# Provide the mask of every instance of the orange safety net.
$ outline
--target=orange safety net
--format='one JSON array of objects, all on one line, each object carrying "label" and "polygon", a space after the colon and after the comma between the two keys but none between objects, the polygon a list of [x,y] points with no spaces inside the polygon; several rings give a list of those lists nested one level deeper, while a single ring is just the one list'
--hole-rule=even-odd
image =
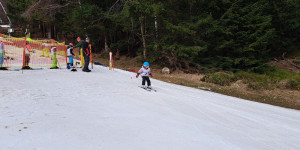
[{"label": "orange safety net", "polygon": [[[56,41],[47,39],[45,40],[34,40],[26,41],[26,37],[22,38],[11,37],[2,34],[0,38],[0,44],[2,43],[3,44],[3,48],[0,47],[0,53],[2,50],[3,54],[3,63],[0,67],[21,68],[29,61],[29,67],[51,67],[52,64],[51,55],[54,55],[54,53],[51,53],[51,47],[56,46],[56,50],[55,53],[57,60],[57,65],[61,67],[62,66],[66,66],[67,64],[66,48],[65,43],[60,43]],[[28,53],[27,49],[32,49],[30,50],[33,51]]]}]

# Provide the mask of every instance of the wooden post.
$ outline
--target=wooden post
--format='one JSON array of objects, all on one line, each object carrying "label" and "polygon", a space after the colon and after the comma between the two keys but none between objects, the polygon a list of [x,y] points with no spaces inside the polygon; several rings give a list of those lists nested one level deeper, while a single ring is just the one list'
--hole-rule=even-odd
[{"label": "wooden post", "polygon": [[65,52],[66,64],[68,68],[68,64],[67,53],[67,48],[65,44],[65,41],[63,47],[64,45],[64,47]]},{"label": "wooden post", "polygon": [[26,36],[24,42],[23,55],[23,67],[25,67],[25,56],[26,42]]},{"label": "wooden post", "polygon": [[90,59],[91,67],[93,70],[93,65],[92,52],[91,44],[89,44],[90,50]]}]

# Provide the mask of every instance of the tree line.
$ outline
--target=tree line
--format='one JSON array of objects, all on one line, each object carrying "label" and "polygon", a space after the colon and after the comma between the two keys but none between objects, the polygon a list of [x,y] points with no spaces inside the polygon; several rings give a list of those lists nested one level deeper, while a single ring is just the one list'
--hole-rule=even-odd
[{"label": "tree line", "polygon": [[83,37],[87,36],[91,37],[95,52],[107,51],[111,50],[130,57],[134,57],[139,55],[151,62],[163,63],[167,66],[177,69],[187,70],[192,67],[200,69],[207,68],[215,68],[233,71],[242,69],[243,70],[255,67],[259,67],[274,57],[280,56],[283,53],[288,53],[300,50],[300,0],[294,0],[179,0],[68,0],[8,0],[7,7],[11,17],[18,24],[30,29],[33,35],[38,35],[44,38],[55,38],[61,40],[74,41],[77,36]]}]

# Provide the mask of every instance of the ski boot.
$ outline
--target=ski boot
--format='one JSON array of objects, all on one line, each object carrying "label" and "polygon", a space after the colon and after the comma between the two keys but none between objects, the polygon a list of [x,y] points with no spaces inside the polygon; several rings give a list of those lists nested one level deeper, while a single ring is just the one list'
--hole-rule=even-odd
[{"label": "ski boot", "polygon": [[52,67],[49,69],[59,69],[59,67],[55,66],[57,67]]}]

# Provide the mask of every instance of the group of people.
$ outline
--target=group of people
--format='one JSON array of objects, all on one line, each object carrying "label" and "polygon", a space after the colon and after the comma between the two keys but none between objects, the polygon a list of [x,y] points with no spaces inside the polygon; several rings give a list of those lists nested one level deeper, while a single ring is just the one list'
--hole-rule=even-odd
[{"label": "group of people", "polygon": [[[67,68],[72,70],[70,71],[77,71],[77,64],[74,65],[74,60],[73,58],[75,55],[73,51],[74,48],[79,48],[79,55],[81,59],[81,63],[82,71],[85,72],[92,72],[89,68],[90,59],[91,51],[89,43],[90,43],[90,39],[88,36],[84,41],[83,39],[82,41],[80,37],[77,38],[78,44],[74,46],[73,42],[68,44],[67,51],[68,63]],[[144,62],[142,67],[138,72],[136,76],[137,79],[140,75],[142,78],[142,88],[149,89],[151,89],[151,82],[149,77],[153,77],[152,73],[151,72],[150,65],[148,62]],[[29,42],[27,40],[25,48],[25,60],[23,65],[23,69],[32,69],[29,67],[30,57],[30,53],[35,53],[35,51],[31,49]],[[56,58],[57,48],[55,42],[51,42],[51,48],[50,52],[52,63],[52,65],[50,69],[58,69],[57,62],[57,56]],[[0,41],[0,66],[1,68],[3,64],[4,52],[4,45],[2,41]],[[147,81],[147,86],[145,85],[146,83]]]},{"label": "group of people", "polygon": [[[75,48],[80,48],[79,53],[81,60],[81,66],[84,66],[82,70],[82,71],[87,72],[91,72],[88,67],[89,66],[90,58],[90,48],[89,46],[90,38],[87,37],[84,42],[79,36],[77,39],[78,43],[78,44],[74,46],[73,43],[70,43],[67,50],[67,55],[69,59],[68,68],[68,69],[72,68],[71,72],[72,71],[77,70],[74,68],[73,57],[75,56],[73,50]],[[140,75],[142,78],[142,88],[147,89],[152,89],[151,84],[150,78],[148,77],[153,77],[152,73],[151,72],[150,65],[148,62],[144,62],[142,67],[138,72],[136,76],[137,79]],[[147,82],[147,87],[146,85]]]},{"label": "group of people", "polygon": [[[73,58],[75,55],[73,51],[74,48],[79,48],[80,63],[82,68],[83,68],[82,71],[87,72],[91,72],[91,70],[87,67],[89,67],[91,50],[89,45],[90,39],[88,36],[85,40],[81,40],[81,38],[79,37],[77,38],[78,44],[74,46],[74,44],[73,43],[69,43],[69,45],[67,49],[67,53],[68,61],[67,68],[70,69],[72,70],[70,71],[77,71],[77,64],[74,65],[74,60]],[[57,49],[56,44],[55,42],[51,42],[50,47],[50,55],[52,62],[51,68],[49,69],[58,69],[59,67],[57,66],[58,62],[57,57]],[[31,69],[29,66],[30,59],[30,55],[31,53],[35,53],[35,51],[31,49],[30,45],[28,41],[26,41],[25,52],[25,58],[23,66],[22,70],[23,69]],[[43,50],[42,56],[44,56],[44,54],[46,50]],[[1,57],[1,52],[0,55]]]},{"label": "group of people", "polygon": [[73,43],[69,43],[69,45],[67,49],[67,56],[69,61],[68,62],[67,68],[70,69],[72,70],[70,71],[77,71],[77,62],[74,66],[74,57],[75,55],[73,51],[74,48],[79,48],[80,63],[82,68],[83,68],[82,71],[85,72],[91,72],[91,70],[89,68],[90,59],[91,51],[89,43],[90,43],[90,39],[88,36],[85,40],[81,40],[81,39],[79,36],[77,39],[78,44],[74,46],[74,44]]},{"label": "group of people", "polygon": [[[80,61],[83,73],[84,72],[91,72],[91,70],[87,67],[89,67],[91,51],[89,44],[90,43],[90,39],[88,36],[85,40],[85,41],[79,37],[77,38],[78,44],[74,46],[71,42],[69,45],[67,51],[67,55],[69,59],[68,68],[68,69],[71,68],[73,69],[70,71],[76,71],[75,67],[74,69],[73,57],[75,56],[73,52],[74,47],[75,48],[79,48],[79,55],[81,60]],[[75,65],[76,67],[76,64]]]}]

